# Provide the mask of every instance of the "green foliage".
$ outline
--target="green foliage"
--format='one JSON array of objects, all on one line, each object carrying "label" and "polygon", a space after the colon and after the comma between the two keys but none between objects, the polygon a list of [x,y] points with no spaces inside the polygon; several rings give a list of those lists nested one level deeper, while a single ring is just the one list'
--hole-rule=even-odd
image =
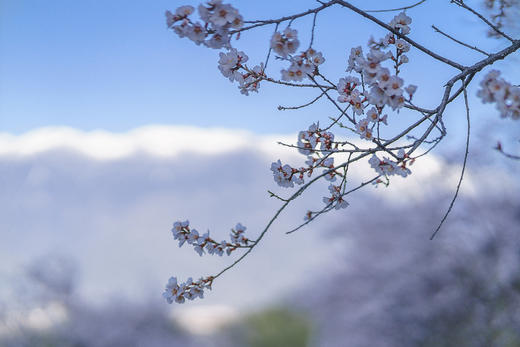
[{"label": "green foliage", "polygon": [[308,345],[310,338],[312,326],[308,319],[301,314],[290,311],[284,308],[273,308],[252,315],[247,318],[244,323],[245,329],[244,344],[249,347],[303,347]]}]

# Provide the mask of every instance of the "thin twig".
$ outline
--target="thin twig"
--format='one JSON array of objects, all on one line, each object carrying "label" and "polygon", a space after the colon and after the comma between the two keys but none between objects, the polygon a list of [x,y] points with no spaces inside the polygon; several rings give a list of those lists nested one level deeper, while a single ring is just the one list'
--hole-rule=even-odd
[{"label": "thin twig", "polygon": [[426,0],[422,0],[412,5],[411,5],[403,7],[391,9],[373,10],[364,10],[364,12],[387,12],[402,11],[418,6],[425,2],[426,2]]},{"label": "thin twig", "polygon": [[309,50],[312,46],[314,41],[314,37],[316,24],[316,20],[318,12],[315,12],[313,18],[313,20],[311,32],[311,38],[309,46]]},{"label": "thin twig", "polygon": [[449,207],[438,226],[429,239],[431,240],[435,237],[450,213],[457,198],[463,179],[467,162],[468,155],[469,151],[470,131],[470,113],[468,100],[467,95],[466,86],[466,82],[464,79],[463,84],[463,92],[466,109],[467,130],[465,151],[463,164],[460,177],[457,185],[455,193]]},{"label": "thin twig", "polygon": [[[304,192],[307,188],[320,179],[331,172],[339,169],[346,166],[349,163],[343,163],[336,167],[326,171],[318,175],[308,182],[301,187],[286,200],[269,221],[260,234],[254,241],[254,244],[243,254],[236,260],[231,264],[223,269],[217,274],[213,278],[213,280],[217,278],[227,271],[235,266],[247,256],[259,243],[263,238],[274,222],[286,207],[295,199]],[[358,160],[364,156],[362,154],[352,161]]]},{"label": "thin twig", "polygon": [[[286,234],[291,234],[300,229],[311,222],[315,219],[320,215],[326,213],[330,211],[334,208],[333,203],[334,202],[331,202],[323,209],[318,212],[308,220],[291,230],[286,232]],[[371,183],[381,177],[381,175],[379,175],[366,182],[362,182],[360,185],[341,195],[341,197],[345,196]]]},{"label": "thin twig", "polygon": [[250,22],[254,24],[235,30],[231,31],[230,34],[234,34],[243,31],[249,30],[253,28],[270,24],[277,24],[281,23],[285,21],[292,21],[295,19],[306,16],[310,14],[316,13],[322,10],[335,4],[337,2],[334,0],[322,4],[322,6],[299,13],[291,16],[287,16],[272,20],[262,20]]},{"label": "thin twig", "polygon": [[346,114],[345,112],[327,92],[327,90],[317,83],[316,79],[315,79],[310,75],[307,76],[315,83],[315,84],[325,95],[331,102],[341,113],[341,115],[345,115],[349,120],[352,124],[356,124],[355,120],[351,117]]},{"label": "thin twig", "polygon": [[511,154],[503,151],[499,151],[501,154],[510,159],[519,160],[520,160],[520,156]]},{"label": "thin twig", "polygon": [[[373,153],[380,150],[379,148],[375,147],[376,148],[363,149],[359,148],[351,149],[335,149],[333,153],[349,153],[368,152]],[[286,147],[297,149],[306,150],[310,150],[307,148],[278,141],[277,144]],[[396,150],[408,148],[412,146],[411,144],[406,145],[393,147],[387,147],[387,150],[394,151]],[[330,150],[322,150],[317,148],[312,150],[312,152],[321,153],[330,153]],[[346,143],[349,145],[353,145],[352,143]],[[341,145],[343,143],[337,143]]]},{"label": "thin twig", "polygon": [[480,53],[485,55],[490,56],[490,54],[480,49],[475,46],[472,46],[461,41],[453,37],[437,28],[435,25],[432,25],[432,28],[437,32],[452,40],[457,43],[466,47],[474,50]]},{"label": "thin twig", "polygon": [[297,106],[290,106],[292,107],[286,106],[282,106],[280,105],[278,106],[278,110],[294,110],[303,108],[309,106],[319,100],[325,93],[323,91],[322,93],[309,102],[305,104]]},{"label": "thin twig", "polygon": [[511,154],[504,151],[501,143],[499,142],[498,142],[496,147],[495,148],[496,150],[506,157],[510,159],[516,160],[520,160],[520,156]]},{"label": "thin twig", "polygon": [[[270,44],[269,47],[266,59],[264,66],[264,71],[266,70],[269,60],[272,50],[272,48]],[[274,30],[276,32],[278,28],[279,24],[280,23],[277,23]]]},{"label": "thin twig", "polygon": [[[426,131],[421,138],[423,140],[427,138],[427,137],[435,127],[436,123],[441,120],[446,106],[455,98],[450,96],[451,90],[455,82],[462,80],[469,76],[476,74],[477,72],[499,60],[503,59],[510,54],[516,51],[520,48],[520,40],[517,40],[508,47],[478,62],[471,66],[466,68],[458,74],[450,79],[446,84],[444,95],[440,104],[435,110],[436,114],[434,121]],[[417,143],[407,154],[410,155],[421,144]],[[401,132],[400,137],[407,133]],[[423,122],[416,123],[415,127]]]}]

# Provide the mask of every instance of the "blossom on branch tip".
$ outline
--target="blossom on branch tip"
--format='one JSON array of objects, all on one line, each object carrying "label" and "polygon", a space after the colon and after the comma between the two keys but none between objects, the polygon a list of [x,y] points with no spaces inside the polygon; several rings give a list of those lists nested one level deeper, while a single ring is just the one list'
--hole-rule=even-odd
[{"label": "blossom on branch tip", "polygon": [[280,33],[278,31],[274,33],[271,39],[270,47],[279,55],[284,58],[287,58],[289,54],[295,53],[299,46],[299,41],[297,38],[297,30],[294,30],[289,27],[287,27],[284,31]]},{"label": "blossom on branch tip", "polygon": [[407,25],[411,24],[412,20],[411,18],[407,16],[403,11],[393,18],[389,24],[391,27],[397,30],[402,34],[405,35],[409,33],[411,28]]},{"label": "blossom on branch tip", "polygon": [[213,276],[210,276],[205,278],[201,278],[197,281],[194,282],[192,278],[188,278],[186,282],[179,284],[176,277],[170,277],[166,285],[163,295],[166,301],[170,304],[174,302],[179,303],[184,303],[186,299],[191,300],[198,298],[203,298],[205,289],[211,289],[211,285],[213,280]]},{"label": "blossom on branch tip", "polygon": [[174,239],[179,241],[179,247],[182,247],[186,243],[193,246],[195,251],[201,256],[202,256],[206,250],[208,254],[215,254],[222,256],[225,252],[229,255],[234,251],[240,247],[248,247],[250,240],[246,237],[244,233],[246,229],[242,224],[238,223],[234,229],[232,229],[231,238],[231,242],[225,241],[218,242],[211,238],[209,231],[202,235],[195,229],[190,229],[188,220],[183,222],[178,221],[173,224],[172,232]]},{"label": "blossom on branch tip", "polygon": [[357,46],[359,47],[352,48],[349,56],[347,72],[349,72],[353,70],[356,72],[361,73],[362,71],[362,66],[364,63],[363,51],[361,46]]},{"label": "blossom on branch tip", "polygon": [[405,90],[409,95],[410,99],[412,98],[417,89],[417,86],[413,85],[408,85],[405,89]]},{"label": "blossom on branch tip", "polygon": [[403,54],[401,54],[399,60],[399,65],[401,65],[409,62],[409,59],[407,55]]},{"label": "blossom on branch tip", "polygon": [[[197,22],[193,22],[188,18],[194,11],[193,6],[182,6],[177,9],[173,15],[170,11],[166,11],[166,17],[167,27],[173,29],[175,33],[181,37],[186,37],[198,44],[203,44],[210,48],[219,49],[224,47],[229,48],[230,34],[230,29],[240,29],[243,25],[243,18],[235,8],[228,4],[224,4],[219,0],[207,1],[206,6],[201,4],[198,8],[199,15],[204,25]],[[173,24],[180,22],[177,26]]]}]

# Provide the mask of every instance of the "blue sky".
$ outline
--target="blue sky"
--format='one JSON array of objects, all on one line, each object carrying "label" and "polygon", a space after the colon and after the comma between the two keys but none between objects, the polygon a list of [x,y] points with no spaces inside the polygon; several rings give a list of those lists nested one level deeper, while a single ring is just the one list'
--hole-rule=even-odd
[{"label": "blue sky", "polygon": [[[205,127],[241,128],[260,133],[286,133],[298,131],[312,122],[332,115],[330,106],[321,104],[294,113],[276,111],[278,104],[294,105],[308,101],[313,94],[303,91],[263,85],[260,94],[247,97],[240,95],[236,87],[224,78],[217,69],[218,51],[195,46],[186,39],[181,40],[165,28],[164,11],[186,3],[196,5],[196,1],[35,1],[1,0],[0,8],[0,131],[17,134],[43,126],[65,125],[84,130],[102,129],[118,132],[149,124],[190,125]],[[411,36],[436,51],[464,63],[472,62],[481,57],[476,53],[460,48],[433,32],[429,25],[433,23],[462,39],[475,43],[475,33],[483,33],[486,29],[472,17],[445,1],[427,1],[424,5],[408,12],[414,19]],[[355,45],[365,45],[371,33],[378,37],[384,34],[376,26],[345,10],[334,8],[319,16],[315,47],[323,51],[327,60],[323,68],[335,81],[344,75],[347,53]],[[417,52],[410,52],[411,63],[403,73],[407,83],[419,85],[417,99],[432,107],[437,100],[442,85],[454,71]],[[316,6],[314,1],[289,0],[283,1],[244,2],[233,1],[247,19],[267,18],[284,15]],[[271,26],[243,36],[235,45],[249,54],[251,61],[258,62],[264,58],[271,33]],[[302,47],[307,46],[310,22],[305,19],[292,24],[301,31]],[[476,40],[484,49],[495,50],[503,46],[504,42],[482,39]],[[353,3],[366,8],[380,8],[381,1],[358,1]],[[403,1],[384,1],[385,7],[401,6],[410,3]],[[275,77],[283,65],[271,63]],[[388,21],[394,14],[383,13],[376,16]],[[462,29],[472,25],[471,30]]]}]

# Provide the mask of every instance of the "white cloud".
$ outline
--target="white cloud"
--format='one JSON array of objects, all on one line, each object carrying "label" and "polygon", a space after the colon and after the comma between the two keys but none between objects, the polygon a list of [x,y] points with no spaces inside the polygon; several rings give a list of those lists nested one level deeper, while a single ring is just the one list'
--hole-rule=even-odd
[{"label": "white cloud", "polygon": [[235,151],[254,150],[266,152],[280,152],[280,146],[276,146],[275,140],[289,139],[293,136],[259,136],[247,131],[218,128],[205,129],[186,126],[165,126],[153,125],[138,128],[124,133],[113,133],[103,130],[83,131],[67,127],[49,127],[39,128],[21,135],[13,135],[6,133],[0,133],[0,155],[7,156],[29,156],[54,150],[69,149],[99,160],[112,160],[119,159],[142,153],[159,157],[174,157],[186,152],[210,155],[222,154]]}]

